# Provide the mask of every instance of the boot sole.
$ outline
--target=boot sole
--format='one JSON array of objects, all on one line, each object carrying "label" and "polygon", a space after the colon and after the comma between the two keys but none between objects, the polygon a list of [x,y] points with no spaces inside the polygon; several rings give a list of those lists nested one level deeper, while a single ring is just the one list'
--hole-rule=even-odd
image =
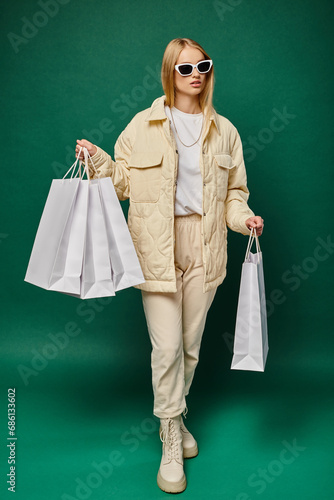
[{"label": "boot sole", "polygon": [[181,480],[177,482],[170,482],[164,479],[161,475],[159,469],[157,479],[157,483],[160,489],[165,492],[170,493],[179,493],[183,492],[186,488],[187,484],[186,480],[186,476],[184,474]]}]

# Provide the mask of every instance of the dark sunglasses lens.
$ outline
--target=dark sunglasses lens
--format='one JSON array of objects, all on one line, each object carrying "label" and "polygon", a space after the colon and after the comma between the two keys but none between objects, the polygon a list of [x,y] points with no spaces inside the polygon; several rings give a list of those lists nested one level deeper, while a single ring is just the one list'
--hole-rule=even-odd
[{"label": "dark sunglasses lens", "polygon": [[204,61],[198,64],[198,71],[201,73],[205,73],[209,71],[210,67],[210,62],[208,61]]},{"label": "dark sunglasses lens", "polygon": [[180,66],[179,65],[179,70],[182,75],[189,75],[191,74],[193,69],[191,65],[187,64],[185,64]]}]

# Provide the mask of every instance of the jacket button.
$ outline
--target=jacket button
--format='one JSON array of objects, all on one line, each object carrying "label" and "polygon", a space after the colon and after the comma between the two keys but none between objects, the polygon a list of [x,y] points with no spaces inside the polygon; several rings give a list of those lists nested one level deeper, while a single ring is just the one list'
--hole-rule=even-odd
[{"label": "jacket button", "polygon": [[206,216],[206,213],[204,211],[203,215]]},{"label": "jacket button", "polygon": [[203,183],[204,188],[206,185],[206,183]]},{"label": "jacket button", "polygon": [[178,150],[176,150],[177,155],[178,154]]}]

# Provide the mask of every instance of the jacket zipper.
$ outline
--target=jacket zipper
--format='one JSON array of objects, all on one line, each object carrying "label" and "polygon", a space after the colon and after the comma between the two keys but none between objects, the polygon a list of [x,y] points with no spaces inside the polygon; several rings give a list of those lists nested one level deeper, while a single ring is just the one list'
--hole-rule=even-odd
[{"label": "jacket zipper", "polygon": [[204,175],[205,175],[204,170],[203,154],[204,139],[203,139],[201,144],[200,153],[200,168],[202,175],[202,214],[201,227],[202,242],[203,253],[202,251],[203,258],[204,278],[204,282],[205,284],[206,276],[206,270],[205,249],[205,244],[204,223],[204,198],[205,200],[204,185],[205,184]]},{"label": "jacket zipper", "polygon": [[[173,185],[173,189],[172,218],[172,229],[173,247],[172,251],[173,263],[175,260],[175,242],[176,244],[175,235],[175,202],[176,194],[177,174],[178,160],[177,145],[175,141],[171,127],[171,122],[167,116],[168,124],[168,133],[167,131],[167,127],[165,123],[162,123],[163,132],[167,139],[169,144],[173,151],[174,159]],[[176,284],[176,273],[174,268],[174,278]],[[165,129],[166,126],[166,131]],[[168,134],[169,131],[169,136]]]},{"label": "jacket zipper", "polygon": [[204,166],[203,156],[206,152],[206,149],[203,150],[205,144],[205,140],[208,134],[210,127],[211,123],[210,122],[204,131],[203,130],[203,135],[201,143],[200,154],[200,167],[202,175],[202,219],[201,223],[202,229],[202,243],[203,253],[202,251],[203,257],[204,279],[204,283],[206,283],[207,270],[206,265],[205,252],[205,248],[207,243],[204,228],[204,201],[206,197],[205,192],[205,187],[206,185],[204,175],[205,177]]},{"label": "jacket zipper", "polygon": [[171,126],[171,123],[168,117],[167,118],[169,126],[169,138],[168,138],[173,150],[174,157],[174,161],[173,194],[173,208],[172,206],[173,214],[173,248],[173,258],[175,258],[175,225],[174,221],[175,215],[175,206],[176,190],[177,182],[178,160],[178,152],[177,147]]}]

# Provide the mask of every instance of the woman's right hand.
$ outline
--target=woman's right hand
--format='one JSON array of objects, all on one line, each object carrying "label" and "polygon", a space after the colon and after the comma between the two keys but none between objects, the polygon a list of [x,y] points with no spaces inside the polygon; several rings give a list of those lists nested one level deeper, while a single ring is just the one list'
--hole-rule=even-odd
[{"label": "woman's right hand", "polygon": [[[95,145],[88,141],[84,139],[80,140],[77,140],[77,144],[75,150],[75,155],[77,159],[78,155],[78,154],[81,147],[85,147],[88,151],[89,155],[92,156],[97,152],[97,149]],[[83,150],[80,155],[80,159],[83,160],[84,160],[84,155]]]}]

